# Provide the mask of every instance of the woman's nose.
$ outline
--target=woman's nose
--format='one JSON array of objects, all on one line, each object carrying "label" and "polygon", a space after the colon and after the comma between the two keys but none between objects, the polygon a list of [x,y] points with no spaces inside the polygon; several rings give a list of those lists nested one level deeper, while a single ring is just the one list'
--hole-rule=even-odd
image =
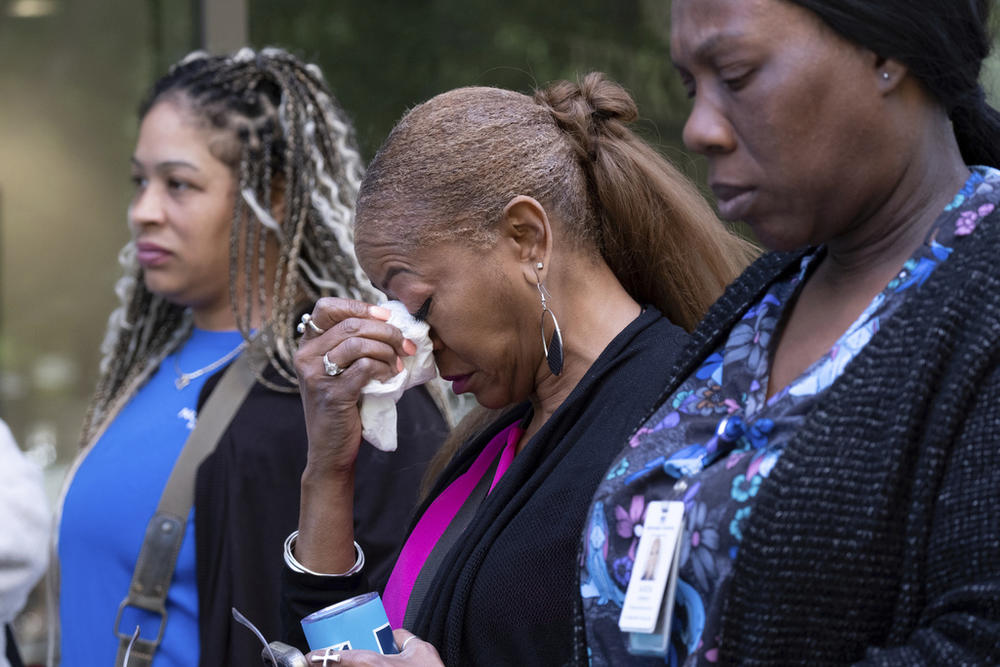
[{"label": "woman's nose", "polygon": [[157,187],[153,184],[148,184],[137,190],[129,207],[128,216],[130,225],[136,229],[149,225],[164,222],[164,212],[160,195]]},{"label": "woman's nose", "polygon": [[712,101],[704,96],[696,96],[694,104],[684,126],[682,136],[684,144],[691,150],[704,155],[723,154],[735,149],[735,139],[733,129],[728,119]]},{"label": "woman's nose", "polygon": [[433,328],[430,328],[428,332],[428,336],[432,344],[432,351],[436,353],[442,350],[444,346],[442,342],[435,332]]}]

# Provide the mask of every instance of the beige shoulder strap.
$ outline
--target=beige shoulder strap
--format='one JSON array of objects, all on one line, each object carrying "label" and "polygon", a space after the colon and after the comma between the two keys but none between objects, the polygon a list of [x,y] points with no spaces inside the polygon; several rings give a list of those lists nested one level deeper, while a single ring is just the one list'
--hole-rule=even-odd
[{"label": "beige shoulder strap", "polygon": [[[113,630],[120,641],[115,667],[149,667],[163,637],[167,620],[165,602],[184,535],[188,516],[194,503],[194,491],[197,469],[202,462],[214,449],[256,380],[255,370],[263,369],[264,359],[254,359],[249,350],[235,360],[227,369],[198,414],[196,426],[189,436],[175,464],[162,494],[155,514],[149,522],[127,595],[120,604]],[[129,606],[160,615],[159,628],[155,639],[134,637],[134,629],[124,629],[120,627],[123,612]],[[125,666],[126,653],[129,661]]]}]

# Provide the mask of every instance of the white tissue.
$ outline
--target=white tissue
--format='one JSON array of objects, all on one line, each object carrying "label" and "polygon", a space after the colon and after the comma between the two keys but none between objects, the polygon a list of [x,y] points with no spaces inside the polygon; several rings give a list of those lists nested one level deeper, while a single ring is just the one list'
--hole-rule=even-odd
[{"label": "white tissue", "polygon": [[379,305],[391,312],[388,323],[400,329],[404,337],[416,344],[416,354],[402,358],[404,369],[387,381],[372,380],[362,388],[360,406],[363,438],[381,451],[395,451],[397,447],[397,422],[396,403],[407,389],[427,382],[437,375],[431,342],[428,335],[429,327],[427,323],[415,320],[400,301],[390,301]]}]

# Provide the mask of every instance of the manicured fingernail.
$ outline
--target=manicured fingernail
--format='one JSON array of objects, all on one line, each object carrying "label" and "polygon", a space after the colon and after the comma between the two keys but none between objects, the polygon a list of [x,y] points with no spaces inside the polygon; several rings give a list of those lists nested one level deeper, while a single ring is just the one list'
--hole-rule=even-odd
[{"label": "manicured fingernail", "polygon": [[400,373],[404,370],[404,364],[402,360],[402,359],[397,357],[397,368]]},{"label": "manicured fingernail", "polygon": [[379,319],[383,321],[387,321],[392,313],[389,310],[378,306],[370,306],[369,310],[369,314],[374,318]]},{"label": "manicured fingernail", "polygon": [[417,347],[415,343],[409,339],[404,339],[402,345],[403,351],[410,355],[414,355],[417,351]]}]

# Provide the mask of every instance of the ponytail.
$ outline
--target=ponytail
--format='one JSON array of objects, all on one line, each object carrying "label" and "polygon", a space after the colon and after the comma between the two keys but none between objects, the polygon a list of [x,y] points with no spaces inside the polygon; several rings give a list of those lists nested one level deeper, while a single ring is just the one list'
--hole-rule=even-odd
[{"label": "ponytail", "polygon": [[977,85],[974,91],[953,109],[950,115],[956,139],[964,161],[970,165],[979,165],[1000,166],[1000,111],[989,105],[985,98],[985,92],[982,87]]},{"label": "ponytail", "polygon": [[549,110],[572,146],[584,171],[598,230],[595,236],[604,259],[634,300],[656,306],[674,322],[691,330],[725,286],[747,265],[755,251],[752,245],[727,231],[694,185],[662,156],[627,127],[639,116],[636,105],[626,90],[595,71],[586,75],[578,85],[563,80],[535,93],[535,100]]},{"label": "ponytail", "polygon": [[836,0],[788,0],[812,12],[842,37],[885,58],[892,58],[902,63],[948,113],[963,159],[967,164],[1000,167],[1000,113],[986,102],[985,93],[979,82],[983,62],[989,54],[992,44],[989,27],[993,0],[968,0],[964,2],[943,2],[939,0]]},{"label": "ponytail", "polygon": [[532,196],[562,223],[565,241],[600,254],[630,295],[641,304],[652,304],[677,324],[691,330],[730,281],[737,276],[753,254],[752,245],[728,232],[691,182],[626,126],[637,117],[636,105],[624,89],[595,72],[578,84],[559,82],[535,93],[534,98],[512,91],[483,87],[463,88],[443,93],[410,110],[391,132],[369,166],[359,197],[357,222],[359,231],[411,218],[420,210],[420,225],[408,225],[405,234],[393,231],[396,242],[425,246],[458,239],[469,245],[487,247],[496,241],[496,226],[512,196]]}]

